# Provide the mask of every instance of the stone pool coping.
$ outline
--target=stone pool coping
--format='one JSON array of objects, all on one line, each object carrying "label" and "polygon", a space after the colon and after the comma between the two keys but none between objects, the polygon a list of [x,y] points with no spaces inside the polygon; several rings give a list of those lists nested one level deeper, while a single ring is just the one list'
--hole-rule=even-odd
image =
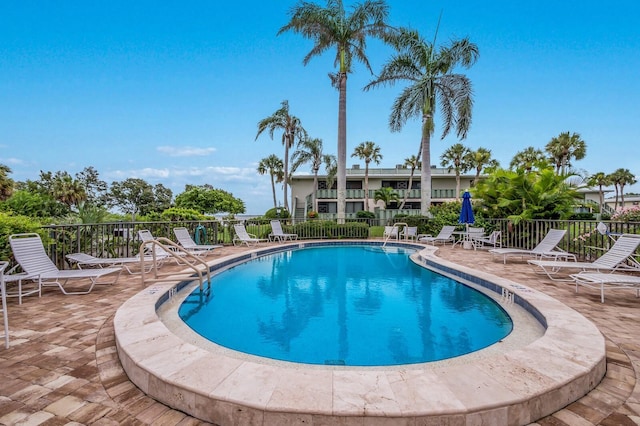
[{"label": "stone pool coping", "polygon": [[[366,417],[383,421],[423,421],[435,424],[527,424],[556,411],[583,396],[598,384],[605,374],[606,364],[604,337],[593,324],[575,311],[545,294],[508,280],[448,262],[438,257],[436,248],[408,244],[420,250],[420,262],[463,281],[469,280],[508,289],[515,299],[547,326],[543,336],[527,345],[466,363],[453,364],[438,368],[349,368],[321,368],[289,363],[260,362],[260,358],[245,359],[208,351],[186,341],[169,330],[159,317],[156,309],[160,301],[174,294],[177,283],[156,284],[142,291],[124,303],[115,315],[114,324],[117,348],[122,365],[132,382],[151,397],[203,420],[223,425],[233,424],[281,425],[296,424],[323,425],[327,424],[362,425]],[[262,253],[315,244],[311,242],[295,242],[267,248],[257,248],[245,254],[215,259],[210,265],[230,265],[238,258],[256,257]]]}]

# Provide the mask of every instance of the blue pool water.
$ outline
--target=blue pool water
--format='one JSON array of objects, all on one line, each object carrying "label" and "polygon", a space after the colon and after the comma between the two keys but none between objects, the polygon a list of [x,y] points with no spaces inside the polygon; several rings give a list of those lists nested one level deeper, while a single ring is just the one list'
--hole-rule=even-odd
[{"label": "blue pool water", "polygon": [[447,359],[479,350],[499,341],[512,332],[512,322],[504,310],[492,300],[480,292],[414,264],[408,257],[412,250],[361,245],[298,249],[269,255],[241,264],[212,277],[210,295],[204,296],[197,290],[185,299],[179,310],[180,317],[196,332],[219,345],[254,355],[299,363],[363,366],[399,365]]}]

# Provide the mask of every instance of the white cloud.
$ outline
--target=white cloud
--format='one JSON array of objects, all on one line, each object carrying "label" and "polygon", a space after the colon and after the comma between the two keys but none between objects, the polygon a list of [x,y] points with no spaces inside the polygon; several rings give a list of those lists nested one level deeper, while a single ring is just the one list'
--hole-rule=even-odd
[{"label": "white cloud", "polygon": [[161,146],[156,149],[161,153],[169,155],[171,157],[184,157],[203,156],[207,156],[211,154],[217,150],[212,147],[208,147],[202,148],[186,146],[185,147]]},{"label": "white cloud", "polygon": [[2,163],[6,165],[22,165],[26,163],[22,160],[17,158],[10,157],[12,158],[6,158],[0,159],[0,163]]}]

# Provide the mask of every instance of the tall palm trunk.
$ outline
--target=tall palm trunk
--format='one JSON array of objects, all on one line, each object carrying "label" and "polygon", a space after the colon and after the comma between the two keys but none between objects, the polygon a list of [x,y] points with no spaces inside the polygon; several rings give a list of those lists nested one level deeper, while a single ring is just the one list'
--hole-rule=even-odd
[{"label": "tall palm trunk", "polygon": [[337,156],[337,213],[338,223],[344,223],[346,216],[346,147],[347,143],[346,136],[346,99],[347,77],[347,73],[343,71],[340,72],[339,93],[339,104],[338,127]]},{"label": "tall palm trunk", "polygon": [[288,171],[289,153],[289,144],[293,139],[294,135],[287,134],[285,137],[285,141],[284,164],[283,183],[284,191],[284,209],[289,213],[288,198],[288,191],[289,175]]},{"label": "tall palm trunk", "polygon": [[430,114],[423,114],[422,136],[421,143],[422,148],[421,187],[421,215],[426,216],[429,211],[431,203],[431,177],[430,154],[431,117]]},{"label": "tall palm trunk", "polygon": [[[413,164],[411,168],[411,170],[408,184],[408,188],[405,193],[405,195],[401,204],[398,209],[398,210],[402,210],[404,207],[407,201],[409,195],[412,189],[412,187],[413,179],[416,167],[417,164]],[[421,158],[422,150],[422,140],[421,142],[416,159]]]},{"label": "tall palm trunk", "polygon": [[364,209],[365,211],[369,211],[368,195],[369,190],[368,189],[368,177],[369,165],[369,161],[365,161],[365,185],[364,189],[365,191],[365,195],[364,200],[365,198],[365,204]]},{"label": "tall palm trunk", "polygon": [[274,208],[277,208],[276,187],[275,189],[275,176],[273,172],[270,173],[271,178],[271,182],[273,198]]},{"label": "tall palm trunk", "polygon": [[599,210],[601,215],[603,212],[604,199],[603,186],[601,185],[599,185]]},{"label": "tall palm trunk", "polygon": [[318,189],[318,175],[319,169],[314,167],[313,171],[314,175],[313,185],[312,198],[312,210],[317,212],[318,210],[316,203],[316,196]]}]

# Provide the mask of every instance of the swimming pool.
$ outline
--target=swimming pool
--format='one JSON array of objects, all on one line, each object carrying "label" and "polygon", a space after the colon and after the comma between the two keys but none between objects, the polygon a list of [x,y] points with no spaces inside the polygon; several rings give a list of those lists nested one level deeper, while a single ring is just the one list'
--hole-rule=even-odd
[{"label": "swimming pool", "polygon": [[279,360],[312,364],[363,366],[401,365],[434,361],[455,357],[482,349],[501,340],[511,332],[513,324],[506,312],[493,300],[480,292],[442,275],[417,265],[408,258],[416,250],[403,248],[386,248],[357,245],[336,245],[292,250],[269,254],[234,267],[211,278],[210,296],[203,298],[199,289],[184,300],[179,310],[180,317],[196,332],[215,343],[234,350]]},{"label": "swimming pool", "polygon": [[[149,396],[169,406],[211,423],[265,425],[300,424],[346,424],[367,422],[402,424],[408,423],[433,424],[528,424],[569,404],[593,389],[606,373],[606,358],[604,338],[595,326],[578,313],[545,294],[508,279],[437,257],[437,248],[417,244],[389,243],[419,250],[412,260],[489,294],[501,304],[515,322],[513,332],[500,342],[480,351],[443,361],[395,366],[365,367],[291,363],[241,353],[207,342],[187,327],[177,314],[178,306],[198,283],[173,282],[150,285],[121,305],[113,320],[117,351],[121,364],[131,381]],[[358,243],[371,246],[381,246],[381,241],[305,241],[250,249],[226,248],[210,263],[211,271],[220,271],[265,254],[301,247]],[[464,253],[483,262],[482,253]],[[537,330],[544,324],[544,329],[529,335],[530,323]]]}]

